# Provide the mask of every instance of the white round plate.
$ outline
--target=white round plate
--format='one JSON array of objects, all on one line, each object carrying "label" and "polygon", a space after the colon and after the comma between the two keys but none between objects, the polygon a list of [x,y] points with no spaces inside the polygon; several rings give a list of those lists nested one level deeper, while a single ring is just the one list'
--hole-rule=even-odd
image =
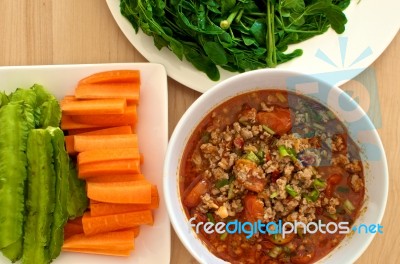
[{"label": "white round plate", "polygon": [[[289,62],[279,65],[277,68],[298,71],[309,74],[332,73],[338,73],[333,84],[341,84],[353,78],[373,63],[388,46],[397,33],[400,27],[400,17],[397,13],[400,9],[400,0],[352,0],[351,4],[345,11],[348,21],[345,32],[339,36],[332,30],[304,42],[294,45],[289,49],[303,48],[303,55]],[[121,15],[119,6],[121,0],[106,0],[111,13],[122,31],[135,48],[150,62],[163,64],[169,76],[184,85],[200,92],[205,92],[217,83],[210,80],[204,73],[197,70],[186,60],[181,61],[169,50],[164,48],[160,51],[153,45],[153,38],[146,35],[140,30],[137,35],[132,26],[126,18]],[[220,69],[221,75],[220,81],[237,74]]]}]

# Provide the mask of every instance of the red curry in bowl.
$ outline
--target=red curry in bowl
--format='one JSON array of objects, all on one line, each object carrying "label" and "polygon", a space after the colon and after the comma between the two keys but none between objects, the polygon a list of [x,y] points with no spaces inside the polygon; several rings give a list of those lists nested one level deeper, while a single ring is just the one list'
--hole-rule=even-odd
[{"label": "red curry in bowl", "polygon": [[[193,220],[192,224],[211,222],[215,224],[219,222],[228,223],[233,221],[271,223],[320,223],[324,224],[346,222],[349,229],[358,216],[364,200],[364,185],[363,165],[360,159],[359,148],[349,137],[345,127],[337,117],[327,108],[314,100],[289,92],[278,90],[262,90],[239,95],[221,104],[205,117],[192,134],[185,148],[180,167],[180,181],[181,199],[188,218]],[[335,248],[346,235],[338,232],[325,232],[318,230],[314,233],[308,232],[300,225],[295,231],[284,236],[279,233],[255,233],[250,237],[245,233],[215,232],[209,233],[200,227],[198,236],[213,254],[224,260],[234,263],[312,263],[324,257]]]}]

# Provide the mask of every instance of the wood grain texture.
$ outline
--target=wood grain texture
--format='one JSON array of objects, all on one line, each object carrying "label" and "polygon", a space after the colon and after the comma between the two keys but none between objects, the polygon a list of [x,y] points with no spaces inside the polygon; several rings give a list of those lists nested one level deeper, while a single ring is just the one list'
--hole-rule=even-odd
[{"label": "wood grain texture", "polygon": [[[0,0],[0,35],[2,39],[0,43],[0,66],[11,65],[57,64],[90,63],[131,62],[142,62],[147,61],[134,48],[124,36],[113,19],[104,1],[94,0],[12,0]],[[368,249],[356,263],[400,263],[400,226],[397,219],[400,215],[399,201],[400,193],[400,163],[397,159],[400,155],[400,100],[400,35],[399,33],[389,47],[371,67],[355,79],[342,87],[346,90],[360,91],[360,102],[368,101],[367,94],[362,92],[365,88],[376,84],[379,96],[375,98],[370,98],[374,103],[379,102],[381,114],[382,126],[378,129],[385,148],[389,166],[390,180],[389,198],[383,222],[385,234],[376,236]],[[169,134],[171,134],[175,126],[186,109],[198,98],[200,94],[180,84],[170,78],[168,82],[169,88]],[[183,246],[173,231],[172,234],[171,263],[197,263]]]}]

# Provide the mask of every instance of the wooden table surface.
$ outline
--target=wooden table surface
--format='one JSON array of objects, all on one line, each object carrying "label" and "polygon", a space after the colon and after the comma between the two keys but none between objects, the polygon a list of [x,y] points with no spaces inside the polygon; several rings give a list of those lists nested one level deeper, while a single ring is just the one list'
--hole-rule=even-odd
[{"label": "wooden table surface", "polygon": [[[140,62],[147,61],[135,49],[124,36],[113,19],[104,1],[96,0],[0,0],[0,66],[15,65],[72,64],[91,63]],[[390,177],[390,183],[388,203],[383,221],[384,235],[376,235],[368,249],[356,263],[400,263],[400,225],[397,218],[400,214],[399,204],[400,192],[399,160],[400,140],[400,124],[399,120],[400,106],[400,33],[395,38],[387,49],[367,71],[341,88],[348,89],[358,87],[365,88],[376,84],[379,96],[370,99],[376,103],[379,99],[382,121],[382,125],[379,131],[387,155]],[[169,78],[169,133],[171,134],[176,124],[184,112],[200,94],[184,86]],[[197,263],[183,246],[172,230],[171,245],[171,263]],[[361,93],[361,102],[367,95]]]}]

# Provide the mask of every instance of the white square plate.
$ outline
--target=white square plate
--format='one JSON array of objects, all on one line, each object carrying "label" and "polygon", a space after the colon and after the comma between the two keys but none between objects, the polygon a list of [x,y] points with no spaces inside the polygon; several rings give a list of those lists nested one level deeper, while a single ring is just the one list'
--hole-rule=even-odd
[{"label": "white square plate", "polygon": [[[84,77],[97,72],[120,69],[130,69],[139,70],[141,74],[141,83],[140,100],[138,110],[138,121],[137,130],[140,152],[145,156],[145,161],[141,168],[144,175],[151,182],[157,185],[160,197],[160,207],[154,211],[154,226],[141,226],[140,235],[135,240],[135,248],[130,257],[118,257],[64,252],[52,263],[61,264],[70,264],[83,263],[87,264],[120,263],[170,263],[170,224],[163,197],[162,178],[163,163],[168,141],[168,108],[167,77],[165,69],[162,65],[151,63],[117,63],[115,64],[53,65],[49,66],[20,66],[0,67],[0,90],[10,92],[19,87],[28,88],[36,83],[42,85],[59,99],[66,95],[72,95],[78,81]],[[0,264],[11,263],[7,258],[3,257],[0,252]]]}]

